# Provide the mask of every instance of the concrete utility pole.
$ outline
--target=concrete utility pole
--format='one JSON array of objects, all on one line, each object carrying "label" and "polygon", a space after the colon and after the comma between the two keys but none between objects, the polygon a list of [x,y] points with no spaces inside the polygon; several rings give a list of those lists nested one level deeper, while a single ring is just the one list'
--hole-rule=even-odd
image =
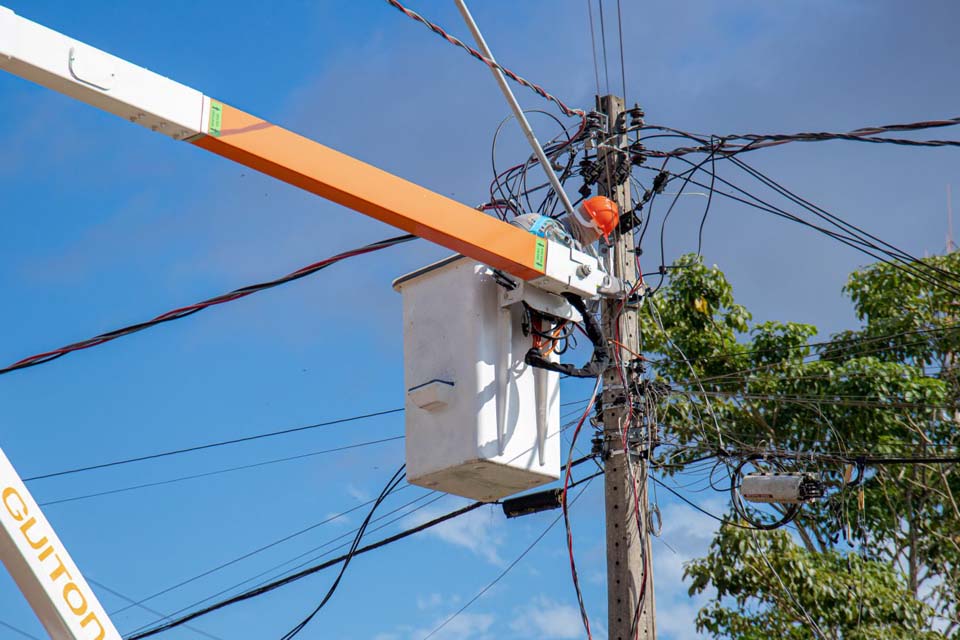
[{"label": "concrete utility pole", "polygon": [[[631,640],[635,637],[648,640],[656,638],[652,566],[646,480],[647,468],[646,459],[631,463],[629,454],[623,450],[623,435],[621,430],[625,424],[629,408],[624,401],[625,394],[620,375],[612,364],[604,374],[602,402],[603,436],[609,456],[605,464],[605,497],[608,594],[608,636],[610,640]],[[619,341],[625,348],[611,344],[611,349],[620,349],[621,362],[629,362],[633,357],[628,350],[639,352],[636,310],[624,307],[619,316],[621,301],[607,299],[603,304],[605,336],[619,335]],[[632,209],[628,172],[617,182],[617,169],[620,159],[616,150],[600,148],[601,165],[600,192],[617,203],[622,216]],[[636,282],[638,276],[631,233],[615,238],[612,253],[613,274],[625,282]],[[608,95],[597,97],[597,109],[608,116],[609,133],[613,135],[617,120],[624,111],[624,101],[620,97]],[[642,416],[635,411],[629,428],[642,425]],[[639,495],[640,527],[635,516],[635,493]],[[636,609],[641,590],[645,594],[638,616]],[[624,148],[625,136],[622,140],[610,142],[610,146]]]}]

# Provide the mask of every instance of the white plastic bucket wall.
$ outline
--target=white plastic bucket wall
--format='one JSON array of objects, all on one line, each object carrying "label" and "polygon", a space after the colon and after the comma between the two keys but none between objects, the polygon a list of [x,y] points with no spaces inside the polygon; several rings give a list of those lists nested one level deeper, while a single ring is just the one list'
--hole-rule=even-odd
[{"label": "white plastic bucket wall", "polygon": [[[489,267],[466,258],[455,256],[400,278],[393,285],[403,295],[404,363],[406,394],[406,458],[409,483],[478,500],[491,501],[558,479],[560,471],[559,401],[559,374],[540,370],[539,375],[546,375],[546,402],[547,428],[542,465],[537,433],[534,370],[522,361],[533,340],[521,332],[522,308],[515,304],[499,323],[498,286]],[[507,356],[506,403],[502,438],[498,436],[497,369],[507,316],[512,336]]]}]

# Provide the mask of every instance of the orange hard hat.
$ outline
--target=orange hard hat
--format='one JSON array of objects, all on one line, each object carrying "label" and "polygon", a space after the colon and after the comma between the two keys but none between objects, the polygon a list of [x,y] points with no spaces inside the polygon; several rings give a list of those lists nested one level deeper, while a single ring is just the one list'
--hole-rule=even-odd
[{"label": "orange hard hat", "polygon": [[617,204],[607,197],[601,196],[594,196],[585,201],[580,207],[581,213],[585,215],[596,229],[601,233],[605,239],[616,229],[619,222],[619,214]]}]

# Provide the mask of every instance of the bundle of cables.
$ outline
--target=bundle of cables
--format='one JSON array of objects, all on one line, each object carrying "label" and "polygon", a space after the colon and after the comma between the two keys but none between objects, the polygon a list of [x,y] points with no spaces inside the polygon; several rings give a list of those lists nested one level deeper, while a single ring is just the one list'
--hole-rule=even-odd
[{"label": "bundle of cables", "polygon": [[[583,319],[583,329],[593,346],[593,352],[589,361],[584,365],[580,367],[573,365],[554,362],[549,359],[550,352],[545,352],[543,347],[534,346],[526,353],[525,360],[527,365],[560,373],[567,376],[583,378],[594,378],[601,374],[609,363],[610,357],[609,351],[601,329],[593,315],[589,312],[583,299],[575,294],[564,293],[563,297],[579,312]],[[557,339],[551,334],[547,334],[548,338]]]}]

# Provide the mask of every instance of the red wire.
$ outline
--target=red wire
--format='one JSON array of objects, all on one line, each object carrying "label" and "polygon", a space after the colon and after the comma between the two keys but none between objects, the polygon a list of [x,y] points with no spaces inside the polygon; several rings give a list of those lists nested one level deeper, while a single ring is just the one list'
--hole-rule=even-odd
[{"label": "red wire", "polygon": [[571,446],[568,455],[564,479],[561,504],[567,537],[567,545],[573,582],[576,591],[581,614],[588,640],[592,640],[592,635],[588,617],[583,602],[576,565],[573,548],[572,529],[570,525],[567,498],[571,476],[574,445],[585,421],[594,406],[601,379],[599,375],[590,400],[583,414],[577,424],[571,439]]},{"label": "red wire", "polygon": [[414,236],[400,236],[342,253],[301,268],[287,275],[272,281],[247,287],[200,302],[163,313],[150,320],[55,349],[24,358],[5,368],[0,369],[0,375],[19,369],[41,364],[73,352],[91,348],[164,322],[180,318],[207,308],[233,301],[303,276],[345,259],[377,251],[411,239]]},{"label": "red wire", "polygon": [[542,97],[557,104],[565,115],[571,116],[575,115],[585,119],[584,110],[572,109],[558,98],[548,93],[541,87],[523,78],[480,53],[480,52],[447,33],[442,27],[424,18],[417,13],[407,8],[396,0],[386,0],[389,4],[403,13],[410,18],[421,23],[452,44],[465,50],[475,58],[483,62],[492,69],[497,69],[512,80],[534,91]]}]

